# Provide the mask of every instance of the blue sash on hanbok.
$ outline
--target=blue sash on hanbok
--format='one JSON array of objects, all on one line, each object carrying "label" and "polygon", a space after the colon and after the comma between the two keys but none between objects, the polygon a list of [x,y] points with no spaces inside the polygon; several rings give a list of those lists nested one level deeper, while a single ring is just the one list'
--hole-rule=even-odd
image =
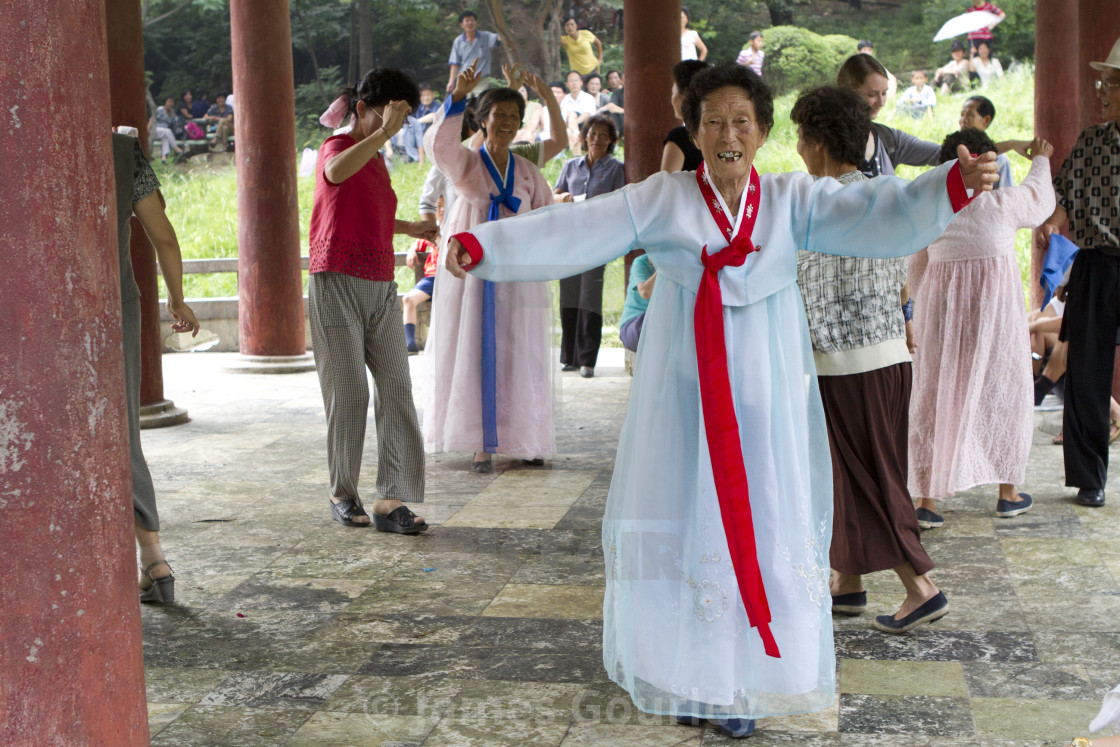
[{"label": "blue sash on hanbok", "polygon": [[[496,454],[498,446],[496,415],[496,338],[495,287],[492,281],[483,281],[481,381],[482,416],[484,452]],[[515,164],[514,154],[509,153],[506,177],[503,184],[502,178],[484,145],[479,150],[484,165],[499,191],[497,195],[491,193],[487,221],[499,220],[500,206],[504,204],[515,214],[518,210],[522,201],[513,195]]]}]

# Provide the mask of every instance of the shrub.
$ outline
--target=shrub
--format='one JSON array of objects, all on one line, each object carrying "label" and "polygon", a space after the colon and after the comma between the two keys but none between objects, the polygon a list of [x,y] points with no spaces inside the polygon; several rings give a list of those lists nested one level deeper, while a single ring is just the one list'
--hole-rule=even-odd
[{"label": "shrub", "polygon": [[856,50],[857,40],[843,35],[820,35],[806,29],[790,26],[779,26],[765,30],[766,52],[763,72],[767,81],[778,94],[811,86],[826,84],[834,81],[836,72],[842,62]]}]

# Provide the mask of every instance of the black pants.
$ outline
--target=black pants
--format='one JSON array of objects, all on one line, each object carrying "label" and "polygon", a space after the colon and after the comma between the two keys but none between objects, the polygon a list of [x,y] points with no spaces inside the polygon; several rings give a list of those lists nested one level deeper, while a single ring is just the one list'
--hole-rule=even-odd
[{"label": "black pants", "polygon": [[602,315],[584,309],[574,308],[560,308],[562,334],[560,352],[560,362],[565,365],[595,367],[601,341],[602,323]]},{"label": "black pants", "polygon": [[1063,424],[1066,485],[1086,489],[1101,489],[1105,488],[1109,449],[1109,417],[1117,330],[1120,325],[1120,257],[1108,255],[1098,250],[1082,250],[1075,258],[1068,287],[1068,300],[1063,319],[1062,336],[1069,344]]}]

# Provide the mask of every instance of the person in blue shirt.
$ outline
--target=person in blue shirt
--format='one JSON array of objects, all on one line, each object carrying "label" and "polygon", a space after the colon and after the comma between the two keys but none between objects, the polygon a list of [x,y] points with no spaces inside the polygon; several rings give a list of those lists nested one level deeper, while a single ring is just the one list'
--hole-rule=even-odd
[{"label": "person in blue shirt", "polygon": [[463,31],[453,42],[448,62],[450,67],[446,92],[451,93],[454,89],[459,72],[476,61],[475,70],[479,77],[479,82],[476,87],[469,95],[474,96],[479,95],[488,88],[492,65],[492,51],[502,43],[497,33],[477,30],[477,15],[469,10],[460,14],[459,23]]}]

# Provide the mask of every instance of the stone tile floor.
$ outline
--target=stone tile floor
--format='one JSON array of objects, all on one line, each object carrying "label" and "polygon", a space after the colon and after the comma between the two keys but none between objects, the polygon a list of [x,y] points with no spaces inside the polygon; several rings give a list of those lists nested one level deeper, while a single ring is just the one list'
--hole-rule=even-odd
[{"label": "stone tile floor", "polygon": [[[233,354],[178,354],[164,357],[166,395],[190,411],[191,423],[142,435],[159,494],[163,543],[176,570],[179,605],[144,609],[144,645],[152,742],[158,745],[706,745],[731,743],[712,728],[685,727],[636,711],[626,694],[605,677],[600,649],[603,572],[599,530],[629,386],[618,351],[604,351],[595,379],[563,374],[557,421],[558,455],[543,468],[497,459],[495,475],[470,474],[468,454],[430,457],[424,514],[433,527],[425,536],[405,537],[343,527],[329,520],[324,416],[315,373],[267,376],[223,372]],[[761,721],[751,745],[905,745],[920,747],[1063,745],[1086,730],[1106,691],[1120,682],[1120,493],[1101,510],[1078,508],[1062,483],[1061,450],[1038,430],[1026,486],[1037,502],[1033,512],[1006,521],[994,518],[994,487],[970,491],[945,504],[946,525],[922,537],[938,566],[933,575],[952,602],[949,616],[912,634],[892,638],[870,629],[870,615],[891,612],[902,597],[892,572],[868,576],[869,614],[835,620],[840,692],[832,708],[817,714]],[[371,426],[363,485],[375,484],[376,450]],[[422,359],[412,358],[418,391]]]}]

